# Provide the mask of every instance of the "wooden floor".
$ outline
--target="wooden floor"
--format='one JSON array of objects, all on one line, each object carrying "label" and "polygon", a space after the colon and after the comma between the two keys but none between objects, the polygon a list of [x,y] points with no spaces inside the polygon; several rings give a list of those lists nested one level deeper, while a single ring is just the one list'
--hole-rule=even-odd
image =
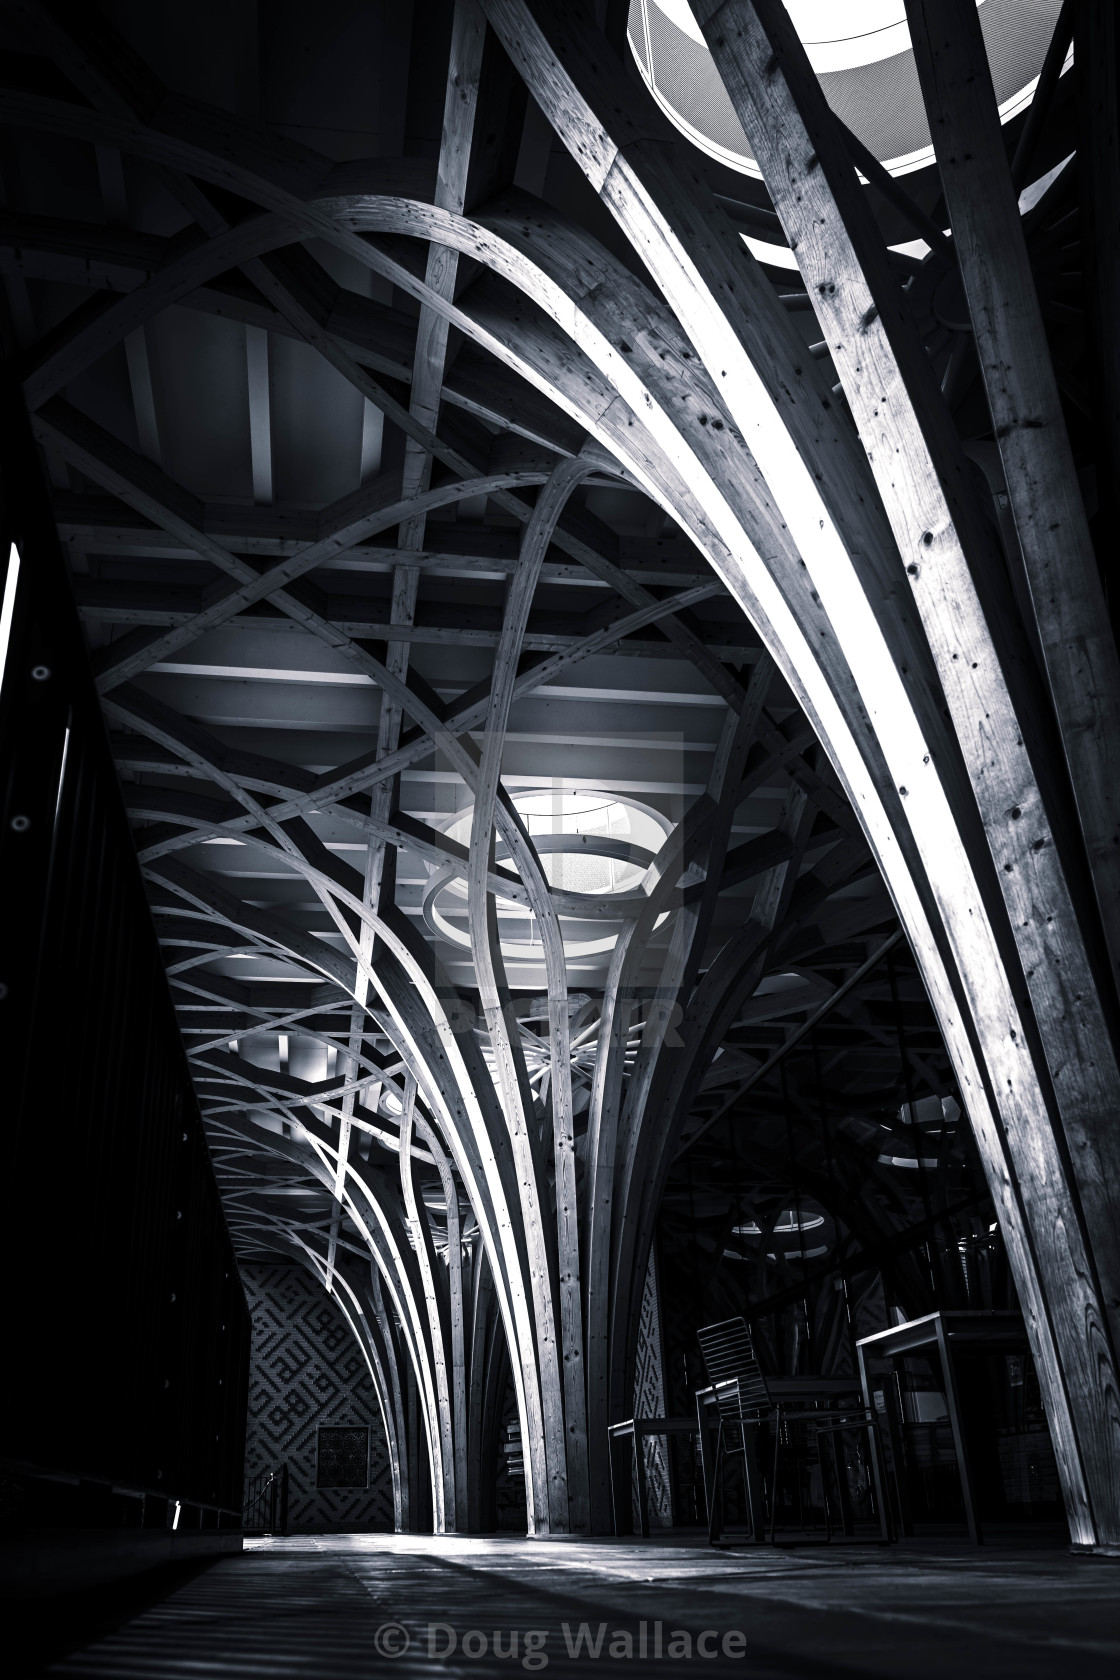
[{"label": "wooden floor", "polygon": [[[340,1680],[392,1673],[397,1677],[538,1672],[744,1674],[755,1680],[846,1680],[858,1676],[898,1676],[898,1680],[1061,1677],[1110,1680],[1120,1671],[1120,1560],[1072,1557],[1059,1548],[990,1546],[979,1552],[958,1543],[907,1542],[887,1550],[858,1547],[712,1552],[689,1536],[641,1541],[541,1541],[352,1535],[251,1542],[243,1555],[219,1561],[105,1637],[58,1659],[44,1672],[63,1675],[248,1680]],[[583,1625],[599,1645],[599,1657],[568,1654]],[[742,1632],[745,1654],[723,1655],[724,1634]],[[671,1655],[676,1629],[687,1634],[692,1656]],[[494,1655],[495,1633],[505,1654],[517,1630],[517,1657]]]}]

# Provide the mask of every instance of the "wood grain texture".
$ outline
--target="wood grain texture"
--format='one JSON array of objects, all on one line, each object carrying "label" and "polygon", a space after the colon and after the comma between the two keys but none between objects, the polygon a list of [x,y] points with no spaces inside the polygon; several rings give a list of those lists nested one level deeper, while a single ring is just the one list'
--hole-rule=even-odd
[{"label": "wood grain texture", "polygon": [[1120,788],[1115,751],[1120,734],[1120,667],[1076,471],[1003,142],[983,41],[974,9],[949,0],[933,9],[921,0],[911,0],[908,17],[993,426],[1031,595],[1034,615],[1115,980],[1120,962]]},{"label": "wood grain texture", "polygon": [[[1108,1349],[1115,1215],[1092,1216],[1109,1174],[1103,1116],[1114,1108],[1115,1056],[1028,743],[1042,745],[1018,716],[972,577],[971,564],[982,564],[981,540],[964,494],[959,452],[831,118],[796,36],[777,7],[728,4],[700,12],[718,64],[752,138],[849,395],[903,557],[914,555],[907,567],[972,784],[1023,965],[1067,1139],[1072,1133],[1078,1169],[1073,1182],[1064,1172],[1046,1090],[1023,1064],[1029,1037],[1009,994],[1000,999],[1003,964],[992,948],[980,974],[959,951],[977,1022],[987,1021],[988,1056],[995,1076],[1001,1060],[1020,1065],[993,1079],[1031,1225],[1062,1232],[1056,1251],[1048,1255],[1037,1235],[1044,1296],[1064,1352],[1068,1396],[1050,1395],[1056,1415],[1077,1413],[1082,1466],[1071,1440],[1065,1460],[1074,1502],[1092,1532],[1111,1534],[1117,1521],[1110,1465],[1117,1386]],[[1091,1277],[1092,1263],[1075,1235],[1083,1208],[1092,1221],[1105,1292],[1072,1281]],[[1065,1336],[1071,1306],[1078,1330]],[[1095,1484],[1088,1513],[1086,1479]]]},{"label": "wood grain texture", "polygon": [[[518,1158],[530,1241],[540,1245],[530,1262],[536,1283],[538,1348],[546,1394],[555,1393],[560,1416],[546,1414],[545,1456],[549,1459],[550,1521],[557,1531],[585,1532],[588,1522],[583,1343],[567,1001],[567,979],[559,921],[539,869],[532,871],[543,890],[530,893],[547,961],[553,1085],[553,1144],[557,1229],[552,1242],[546,1235],[543,1216],[546,1195],[539,1158],[532,1147],[533,1102],[516,1032],[511,1032],[506,1011],[509,1000],[492,897],[485,887],[499,805],[501,763],[521,641],[547,545],[569,495],[588,471],[584,462],[562,462],[545,486],[524,536],[520,567],[512,580],[494,673],[472,817],[468,890],[472,951],[501,1098]],[[559,1289],[558,1313],[553,1303],[551,1281],[556,1272]]]}]

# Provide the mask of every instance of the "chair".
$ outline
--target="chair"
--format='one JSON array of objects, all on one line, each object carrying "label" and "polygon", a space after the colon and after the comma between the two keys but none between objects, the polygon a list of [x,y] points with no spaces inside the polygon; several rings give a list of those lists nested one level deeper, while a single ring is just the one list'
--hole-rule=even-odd
[{"label": "chair", "polygon": [[[716,1452],[709,1497],[709,1544],[719,1544],[722,1491],[721,1473],[725,1454],[734,1453],[743,1456],[752,1535],[757,1541],[760,1531],[761,1500],[753,1464],[753,1441],[747,1433],[765,1422],[773,1422],[775,1443],[770,1495],[770,1543],[775,1544],[777,1517],[777,1487],[783,1427],[801,1421],[812,1428],[819,1461],[820,1437],[855,1428],[868,1430],[874,1486],[884,1543],[890,1540],[883,1497],[877,1419],[871,1407],[846,1405],[835,1411],[790,1406],[771,1397],[744,1319],[733,1318],[699,1330],[697,1334],[719,1416]],[[833,1525],[827,1486],[822,1477],[827,1537],[831,1542]],[[840,1467],[837,1463],[837,1487],[842,1487]]]}]

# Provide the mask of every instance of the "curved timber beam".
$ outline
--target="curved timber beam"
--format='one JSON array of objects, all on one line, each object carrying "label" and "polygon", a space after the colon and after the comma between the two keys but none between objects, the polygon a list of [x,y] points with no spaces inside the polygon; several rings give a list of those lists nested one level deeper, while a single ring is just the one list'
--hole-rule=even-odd
[{"label": "curved timber beam", "polygon": [[[1120,1153],[1111,1119],[1120,1096],[1120,1069],[1068,876],[1069,850],[1056,830],[1052,768],[1046,762],[1046,743],[1007,653],[994,636],[975,579],[985,574],[985,545],[965,492],[965,461],[850,164],[838,145],[823,94],[783,8],[766,0],[756,6],[728,0],[700,8],[714,56],[758,157],[831,348],[903,558],[967,768],[1021,962],[1074,1174],[1063,1170],[1044,1089],[1033,1099],[1025,1087],[1022,1051],[1017,1054],[1019,1100],[1004,1098],[1005,1127],[1033,1214],[1069,1227],[1069,1205],[1080,1205],[1091,1247],[1074,1240],[1060,1265],[1081,1278],[1075,1337],[1065,1335],[1066,1315],[1055,1314],[1065,1379],[1083,1407],[1096,1393],[1098,1443],[1082,1447],[1082,1477],[1096,1530],[1120,1535],[1120,1502],[1114,1454],[1120,1423],[1116,1349],[1120,1341]],[[1098,750],[1093,747],[1082,785],[1097,820]],[[1068,669],[1054,670],[1053,628],[1046,629],[1060,712],[1068,691]],[[992,974],[972,1005],[978,1019],[993,1003]],[[1098,660],[1097,699],[1116,699]],[[1094,826],[1089,847],[1098,859],[1111,848]],[[1084,637],[1067,641],[1061,659],[1082,658]],[[1066,737],[1077,756],[1085,737],[1080,729]],[[1049,1293],[1070,1288],[1051,1272]],[[912,777],[908,797],[921,797],[921,779]],[[1038,1175],[1039,1154],[1049,1158],[1050,1172]],[[1010,1045],[1019,1045],[1021,1028],[1010,1030]]]},{"label": "curved timber beam", "polygon": [[[493,677],[471,829],[468,889],[471,947],[502,1102],[517,1156],[530,1240],[538,1247],[530,1257],[537,1307],[538,1352],[545,1394],[554,1400],[545,1418],[551,1521],[559,1531],[584,1532],[589,1525],[584,1361],[566,969],[560,926],[542,873],[536,869],[530,878],[541,890],[529,894],[544,948],[548,988],[552,1074],[551,1099],[556,1221],[555,1241],[546,1238],[547,1189],[531,1139],[536,1120],[518,1037],[510,1032],[505,1009],[508,995],[493,903],[487,884],[493,829],[499,815],[500,773],[517,663],[527,619],[550,538],[568,497],[589,470],[579,458],[559,464],[543,490],[523,538],[519,566],[511,585]],[[552,1300],[553,1274],[558,1270],[559,1316]]]}]

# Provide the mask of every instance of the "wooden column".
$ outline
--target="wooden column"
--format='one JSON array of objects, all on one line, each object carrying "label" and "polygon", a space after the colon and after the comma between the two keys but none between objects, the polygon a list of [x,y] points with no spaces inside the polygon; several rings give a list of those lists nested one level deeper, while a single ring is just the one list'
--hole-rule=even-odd
[{"label": "wooden column", "polygon": [[1069,440],[1008,163],[977,10],[969,0],[907,0],[910,29],[987,397],[1028,583],[1054,709],[1059,725],[1115,981],[1120,968],[1120,782],[1117,744],[1120,740],[1120,668]]},{"label": "wooden column", "polygon": [[[570,493],[589,472],[589,464],[579,458],[559,463],[546,485],[523,536],[519,567],[510,588],[492,682],[485,743],[481,754],[471,832],[468,889],[472,950],[502,1102],[519,1165],[537,1313],[538,1351],[547,1410],[545,1444],[548,1467],[550,1527],[583,1532],[588,1528],[587,1437],[578,1225],[566,976],[562,935],[549,893],[535,890],[528,871],[523,871],[544,947],[549,991],[553,1157],[556,1210],[555,1234],[548,1232],[542,1215],[549,1196],[540,1153],[533,1147],[536,1124],[515,1022],[511,1019],[493,895],[488,888],[493,832],[499,805],[501,763],[522,640],[547,547]],[[552,1375],[556,1363],[562,1373],[562,1385]],[[555,1271],[557,1300],[554,1304],[552,1278]]]},{"label": "wooden column", "polygon": [[1078,100],[1078,155],[1075,161],[1081,188],[1079,225],[1089,327],[1089,384],[1093,397],[1097,436],[1095,449],[1098,509],[1094,523],[1098,558],[1105,575],[1114,628],[1120,623],[1119,588],[1111,576],[1120,508],[1120,335],[1115,314],[1120,293],[1120,22],[1114,0],[1068,0],[1074,8],[1074,71]]},{"label": "wooden column", "polygon": [[[1043,1376],[1075,1539],[1089,1545],[1120,1539],[1120,1496],[1117,1484],[1118,1387],[1113,1326],[1120,1298],[1115,1191],[1120,1175],[1113,1121],[1120,1085],[1109,1027],[1112,1008],[1103,1006],[1055,834],[1046,737],[1013,668],[1007,673],[1009,635],[990,630],[974,577],[985,556],[960,465],[960,450],[835,123],[784,8],[770,0],[696,4],[695,11],[758,159],[834,357],[891,523],[938,670],[993,859],[1039,1033],[1025,1020],[1009,1036],[1035,1063],[1035,1085],[994,1076],[1000,1055],[990,1029],[988,1054],[1004,1139],[982,1142],[993,1184],[1005,1174],[1005,1150],[1017,1178],[1025,1227],[1009,1244],[1028,1321],[1044,1313],[1052,1325],[1054,1356]],[[978,1023],[988,1014],[1002,984],[993,971],[985,989],[966,971]],[[1050,632],[1065,683],[1070,679],[1058,628]]]}]

